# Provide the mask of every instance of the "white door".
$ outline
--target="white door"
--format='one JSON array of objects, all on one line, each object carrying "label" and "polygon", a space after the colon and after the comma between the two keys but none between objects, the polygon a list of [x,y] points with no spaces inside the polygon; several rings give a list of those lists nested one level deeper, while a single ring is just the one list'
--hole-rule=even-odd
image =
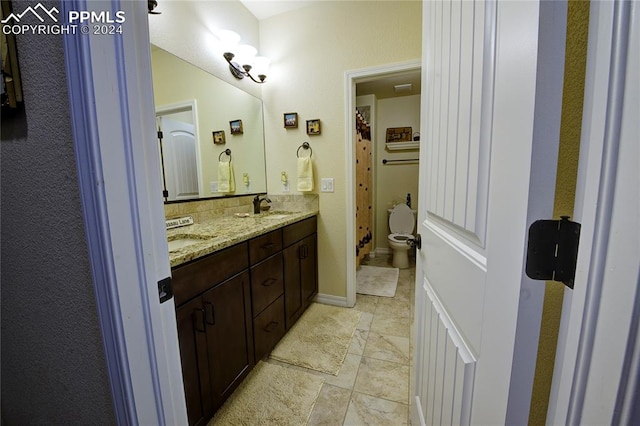
[{"label": "white door", "polygon": [[412,387],[412,421],[417,424],[526,424],[534,370],[544,283],[531,281],[524,274],[527,230],[534,220],[552,218],[562,87],[564,49],[566,10],[565,2],[511,1],[423,1],[423,98],[421,130],[425,145],[421,151],[418,229],[423,245],[418,252],[416,273],[415,364]]},{"label": "white door", "polygon": [[173,119],[167,116],[161,116],[157,118],[159,129],[163,131],[162,147],[163,169],[166,188],[169,194],[168,200],[176,200],[197,198],[199,194],[197,162],[197,139],[195,133],[195,128],[193,124]]}]

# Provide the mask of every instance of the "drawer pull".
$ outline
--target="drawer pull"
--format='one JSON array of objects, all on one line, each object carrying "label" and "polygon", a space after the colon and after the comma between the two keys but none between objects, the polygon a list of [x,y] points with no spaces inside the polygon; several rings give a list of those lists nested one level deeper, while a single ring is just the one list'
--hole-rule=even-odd
[{"label": "drawer pull", "polygon": [[260,284],[265,287],[268,287],[276,283],[277,281],[278,280],[274,278],[270,278],[266,280]]},{"label": "drawer pull", "polygon": [[276,245],[276,244],[272,242],[263,245],[260,247],[266,250],[273,250]]},{"label": "drawer pull", "polygon": [[205,319],[207,324],[211,325],[215,325],[215,313],[214,306],[213,304],[209,302],[205,302]]},{"label": "drawer pull", "polygon": [[271,321],[264,329],[265,332],[270,333],[274,330],[275,330],[279,323],[275,321]]},{"label": "drawer pull", "polygon": [[[205,317],[205,313],[204,309],[197,309],[199,310],[194,310],[194,315],[196,318],[194,322],[194,324],[196,331],[204,333],[205,331],[206,333]],[[202,329],[198,328],[198,324],[202,324]]]}]

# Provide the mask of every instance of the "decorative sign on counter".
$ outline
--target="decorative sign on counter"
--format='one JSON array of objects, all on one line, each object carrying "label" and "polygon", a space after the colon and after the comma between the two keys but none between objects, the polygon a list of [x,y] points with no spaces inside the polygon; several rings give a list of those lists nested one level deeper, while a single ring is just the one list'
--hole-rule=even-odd
[{"label": "decorative sign on counter", "polygon": [[194,221],[192,216],[187,216],[183,217],[174,219],[170,219],[165,221],[166,225],[166,229],[170,229],[174,228],[189,225],[193,225]]}]

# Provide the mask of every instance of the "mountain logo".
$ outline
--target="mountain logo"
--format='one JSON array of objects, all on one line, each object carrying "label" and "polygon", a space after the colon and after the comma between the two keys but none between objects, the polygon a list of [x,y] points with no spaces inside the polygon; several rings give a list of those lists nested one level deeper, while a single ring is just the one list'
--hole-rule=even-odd
[{"label": "mountain logo", "polygon": [[52,21],[57,23],[59,21],[56,15],[60,12],[56,7],[52,7],[50,10],[45,7],[39,2],[35,7],[28,6],[22,13],[17,14],[11,13],[4,19],[0,22],[4,24],[8,23],[12,18],[17,24],[28,13],[30,13],[36,17],[40,22],[45,23],[43,16],[48,16]]}]

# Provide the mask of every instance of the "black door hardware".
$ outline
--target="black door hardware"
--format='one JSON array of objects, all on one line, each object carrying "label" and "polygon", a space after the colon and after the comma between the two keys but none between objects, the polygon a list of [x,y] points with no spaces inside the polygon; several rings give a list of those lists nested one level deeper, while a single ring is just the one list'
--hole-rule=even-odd
[{"label": "black door hardware", "polygon": [[530,225],[527,252],[526,273],[530,278],[538,280],[552,280],[564,283],[568,287],[573,290],[581,225],[569,220],[569,216],[562,216],[561,220],[539,220]]}]

